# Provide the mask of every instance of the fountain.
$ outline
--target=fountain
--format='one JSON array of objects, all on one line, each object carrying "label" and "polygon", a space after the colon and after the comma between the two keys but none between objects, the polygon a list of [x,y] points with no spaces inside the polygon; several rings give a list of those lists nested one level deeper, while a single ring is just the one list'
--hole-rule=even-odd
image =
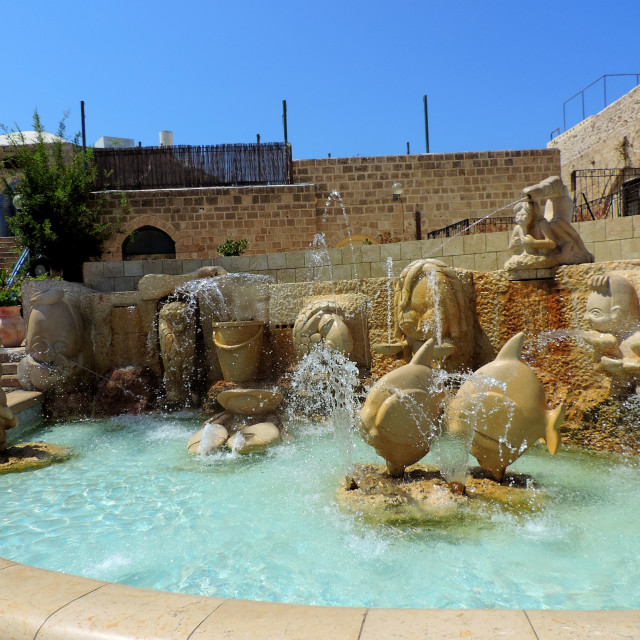
[{"label": "fountain", "polygon": [[[618,413],[638,394],[640,262],[592,264],[566,219],[566,188],[554,178],[527,189],[513,243],[520,250],[500,272],[481,273],[455,269],[433,259],[418,259],[401,270],[391,303],[390,277],[352,281],[279,284],[213,269],[189,275],[143,278],[137,291],[106,296],[64,283],[36,283],[27,306],[27,355],[22,379],[50,394],[59,388],[52,380],[65,380],[64,391],[93,394],[97,379],[132,365],[146,368],[163,383],[155,392],[161,409],[195,407],[206,398],[209,415],[204,423],[199,414],[169,414],[163,421],[148,423],[146,417],[120,416],[85,425],[84,432],[70,425],[51,428],[43,434],[83,453],[77,463],[97,449],[106,460],[112,449],[125,477],[115,488],[74,478],[69,487],[86,486],[88,505],[116,504],[150,536],[135,559],[106,540],[97,566],[87,551],[63,566],[64,552],[38,565],[161,589],[193,591],[208,595],[336,605],[387,607],[401,606],[546,608],[564,605],[555,591],[540,594],[519,574],[503,585],[497,578],[529,555],[521,540],[532,540],[537,563],[566,528],[573,514],[554,515],[588,475],[612,476],[610,485],[638,485],[633,463],[613,468],[606,462],[594,473],[568,471],[583,457],[595,465],[595,456],[558,448],[561,442],[584,443],[585,415],[613,405]],[[258,363],[240,378],[224,371],[220,323],[255,322],[243,345],[259,332]],[[182,546],[165,582],[144,558],[159,554],[173,558],[173,544],[184,538],[185,547],[198,548],[202,540],[225,540],[223,545],[207,544],[207,553],[190,560]],[[127,353],[116,351],[120,309],[137,320]],[[577,575],[566,592],[579,593],[581,580],[597,580],[580,565],[553,574],[558,580]],[[159,523],[149,527],[123,505],[153,504]],[[476,587],[444,589],[451,573],[476,578]],[[640,603],[621,587],[608,607],[635,607]],[[309,580],[290,580],[301,555],[310,563]],[[58,335],[75,348],[59,349],[43,369],[45,345],[58,345]],[[382,594],[377,588],[391,572],[410,577]],[[19,560],[34,540],[19,543],[8,536],[8,552]],[[25,491],[35,519],[35,500],[58,495],[58,488],[43,492]],[[67,322],[47,320],[47,312],[63,300]],[[421,562],[429,565],[429,587],[415,591]],[[527,565],[534,585],[550,580],[542,569]],[[144,456],[128,467],[123,437],[133,438],[126,447]],[[573,596],[568,606],[593,607],[598,594],[582,601]],[[138,475],[146,468],[154,478],[140,493]],[[247,573],[239,589],[230,576],[246,564]],[[83,470],[92,474],[105,473],[94,459]],[[479,541],[493,554],[485,560],[477,558]],[[588,536],[579,549],[585,555],[597,544]],[[562,343],[545,338],[560,330],[566,333]],[[632,584],[638,576],[630,569],[621,582]],[[172,479],[162,481],[160,466],[170,470]],[[207,514],[214,516],[201,528],[195,524]],[[406,547],[407,556],[396,554],[395,547]],[[12,494],[19,480],[8,479]],[[321,581],[332,573],[331,588]],[[569,477],[555,485],[555,474]],[[542,224],[542,199],[548,200]],[[137,545],[132,533],[125,546]],[[536,443],[544,438],[548,454]],[[517,551],[506,549],[513,537]],[[214,578],[203,569],[214,565]],[[583,499],[591,501],[591,484]],[[259,522],[271,525],[262,534]]]}]

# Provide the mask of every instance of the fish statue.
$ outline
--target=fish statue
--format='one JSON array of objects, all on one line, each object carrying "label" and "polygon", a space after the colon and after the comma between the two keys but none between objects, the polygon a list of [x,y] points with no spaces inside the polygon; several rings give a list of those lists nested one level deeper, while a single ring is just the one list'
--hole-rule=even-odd
[{"label": "fish statue", "polygon": [[431,367],[435,340],[429,339],[415,354],[409,363],[382,376],[371,389],[358,415],[359,429],[364,440],[373,447],[386,462],[388,472],[392,476],[402,476],[406,467],[418,461],[429,452],[431,442],[437,434],[437,424],[442,411],[444,391],[434,388],[434,375]]},{"label": "fish statue", "polygon": [[551,411],[547,406],[544,389],[534,372],[521,358],[525,335],[522,331],[506,342],[494,360],[474,372],[463,384],[445,410],[445,421],[450,434],[471,443],[471,452],[482,468],[489,472],[496,481],[501,481],[507,468],[540,438],[545,439],[549,452],[554,455],[560,443],[560,427],[566,410],[563,402]]}]

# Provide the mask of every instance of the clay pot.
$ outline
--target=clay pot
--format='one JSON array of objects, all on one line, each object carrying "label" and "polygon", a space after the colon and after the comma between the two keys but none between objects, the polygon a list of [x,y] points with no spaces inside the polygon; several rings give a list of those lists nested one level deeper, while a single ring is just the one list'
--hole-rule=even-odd
[{"label": "clay pot", "polygon": [[8,307],[0,307],[0,338],[2,343],[2,347],[17,347],[21,345],[25,336],[25,325],[24,320],[20,314],[20,305]]}]

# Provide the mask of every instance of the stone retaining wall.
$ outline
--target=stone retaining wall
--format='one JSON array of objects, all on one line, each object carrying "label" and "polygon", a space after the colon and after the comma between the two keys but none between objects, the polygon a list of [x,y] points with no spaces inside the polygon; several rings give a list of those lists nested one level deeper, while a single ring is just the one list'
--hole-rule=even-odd
[{"label": "stone retaining wall", "polygon": [[[341,280],[387,277],[390,269],[394,277],[413,260],[426,257],[436,258],[453,267],[484,272],[501,269],[508,256],[509,231],[495,233],[470,235],[446,239],[415,241],[375,245],[349,246],[325,250],[311,250],[292,252],[278,252],[247,256],[166,260],[91,262],[84,264],[84,283],[97,291],[106,292],[135,290],[141,277],[150,273],[180,274],[194,271],[202,266],[217,265],[233,273],[244,272],[272,276],[277,283]],[[594,254],[597,263],[618,260],[640,259],[640,216],[625,217],[579,223],[575,225],[587,248]]]}]

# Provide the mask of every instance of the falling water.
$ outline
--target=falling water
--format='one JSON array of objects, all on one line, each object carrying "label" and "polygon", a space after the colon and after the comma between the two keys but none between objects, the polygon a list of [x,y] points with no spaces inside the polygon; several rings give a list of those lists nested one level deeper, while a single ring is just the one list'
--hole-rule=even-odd
[{"label": "falling water", "polygon": [[387,270],[387,280],[386,284],[387,302],[387,342],[391,344],[392,330],[392,289],[393,263],[393,258],[389,256],[386,260]]}]

